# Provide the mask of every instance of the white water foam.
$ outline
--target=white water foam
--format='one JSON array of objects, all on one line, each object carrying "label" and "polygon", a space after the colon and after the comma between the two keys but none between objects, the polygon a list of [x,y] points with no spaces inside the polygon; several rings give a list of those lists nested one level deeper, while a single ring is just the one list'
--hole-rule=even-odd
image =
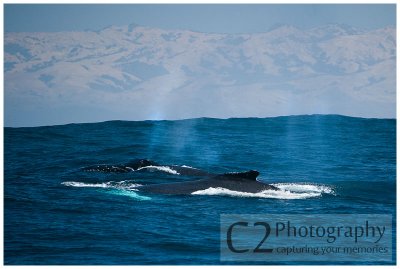
[{"label": "white water foam", "polygon": [[61,184],[66,186],[75,187],[85,187],[102,188],[107,188],[110,186],[106,183],[93,183],[95,184],[80,182],[69,181],[67,182],[62,182]]},{"label": "white water foam", "polygon": [[169,168],[171,167],[165,166],[144,166],[146,167],[142,167],[136,170],[149,169],[150,171],[154,171],[156,170],[161,171],[172,174],[176,175],[180,175],[179,174],[176,170]]},{"label": "white water foam", "polygon": [[124,168],[131,170],[131,171],[135,171],[135,169],[131,167],[127,166]]},{"label": "white water foam", "polygon": [[188,168],[198,170],[200,169],[189,166],[185,165],[181,165],[182,168]]},{"label": "white water foam", "polygon": [[151,200],[151,198],[149,197],[140,195],[136,192],[130,190],[120,189],[111,189],[113,190],[109,190],[108,193],[115,195],[123,196],[127,196],[131,198],[133,198],[137,200]]},{"label": "white water foam", "polygon": [[60,184],[67,186],[74,187],[99,188],[103,189],[109,193],[114,195],[127,196],[131,198],[133,198],[137,200],[150,200],[151,198],[149,197],[140,195],[134,191],[137,191],[136,187],[142,186],[141,184],[129,183],[131,182],[124,181],[116,182],[112,181],[101,183],[89,183],[70,181],[66,181],[68,182],[63,182]]},{"label": "white water foam", "polygon": [[270,184],[282,190],[287,191],[299,193],[305,193],[303,192],[312,193],[318,193],[322,194],[323,193],[330,194],[334,194],[334,190],[330,187],[323,185],[319,185],[303,183],[278,183],[274,184]]},{"label": "white water foam", "polygon": [[330,187],[322,185],[303,184],[287,183],[277,183],[275,184],[270,184],[280,189],[278,190],[268,190],[262,191],[258,193],[250,193],[246,192],[234,191],[224,188],[219,187],[215,188],[212,187],[207,189],[203,190],[196,191],[191,194],[195,195],[219,195],[223,196],[246,197],[264,198],[283,199],[305,199],[309,198],[318,197],[325,193],[330,194],[334,194],[334,191]]},{"label": "white water foam", "polygon": [[112,181],[101,183],[88,183],[82,182],[68,181],[66,182],[62,182],[61,184],[66,186],[75,187],[80,187],[99,188],[116,188],[131,189],[137,187],[142,186],[141,184],[129,183],[125,181],[116,182]]}]

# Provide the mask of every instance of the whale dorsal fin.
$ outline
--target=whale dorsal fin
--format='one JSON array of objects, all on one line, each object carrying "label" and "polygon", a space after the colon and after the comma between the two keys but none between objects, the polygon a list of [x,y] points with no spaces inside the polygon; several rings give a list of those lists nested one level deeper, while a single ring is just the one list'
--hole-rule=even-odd
[{"label": "whale dorsal fin", "polygon": [[226,177],[233,178],[243,179],[254,180],[258,177],[259,173],[260,172],[253,170],[249,170],[251,171],[243,172],[238,172],[226,173],[220,176]]}]

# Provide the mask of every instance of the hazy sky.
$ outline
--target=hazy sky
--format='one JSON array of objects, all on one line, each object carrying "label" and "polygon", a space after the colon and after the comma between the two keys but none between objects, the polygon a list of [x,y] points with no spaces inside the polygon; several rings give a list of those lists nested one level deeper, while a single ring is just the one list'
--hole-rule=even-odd
[{"label": "hazy sky", "polygon": [[366,4],[362,5],[346,4],[307,4],[293,5],[261,4],[245,5],[241,4],[227,5],[201,5],[187,4],[163,5],[155,4],[151,5],[127,4],[112,5],[108,4],[52,4],[5,4],[5,32],[63,31],[98,30],[110,25],[124,25],[135,23],[140,25],[171,29],[171,28],[186,29],[204,32],[236,33],[243,32],[264,32],[278,23],[289,24],[301,28],[309,28],[329,23],[341,23],[365,29],[373,29],[396,24],[396,9],[394,4]]}]

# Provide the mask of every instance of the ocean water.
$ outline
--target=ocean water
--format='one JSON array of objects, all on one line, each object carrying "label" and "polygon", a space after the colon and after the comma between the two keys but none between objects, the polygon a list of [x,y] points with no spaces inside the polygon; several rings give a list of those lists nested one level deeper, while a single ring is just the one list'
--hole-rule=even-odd
[{"label": "ocean water", "polygon": [[[176,121],[153,121],[131,122],[124,121],[27,128],[4,128],[4,263],[17,265],[26,264],[199,264],[232,264],[220,260],[220,214],[392,214],[395,228],[396,206],[396,119],[365,119],[331,115],[312,115],[269,118],[221,119],[199,119]],[[144,193],[136,189],[141,185],[190,180],[187,176],[179,175],[172,165],[198,168],[215,174],[251,170],[260,171],[259,180],[276,186],[280,190],[251,193],[215,188],[200,190],[188,195],[159,195]],[[150,159],[162,165],[124,173],[88,171],[81,168],[102,164],[110,166],[124,164],[135,159]],[[393,264],[395,260],[395,231],[393,235]],[[355,261],[346,264],[368,264],[372,262]],[[375,264],[388,264],[378,260]],[[332,260],[329,264],[341,264]]]}]

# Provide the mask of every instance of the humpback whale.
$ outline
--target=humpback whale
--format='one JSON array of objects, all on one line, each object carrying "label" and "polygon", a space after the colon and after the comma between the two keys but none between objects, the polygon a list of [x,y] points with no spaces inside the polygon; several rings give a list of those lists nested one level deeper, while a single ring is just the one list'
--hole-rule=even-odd
[{"label": "humpback whale", "polygon": [[227,173],[218,175],[214,175],[207,178],[191,181],[170,183],[154,184],[141,186],[137,188],[140,191],[159,194],[174,194],[172,195],[190,194],[196,191],[203,190],[210,188],[223,188],[235,191],[253,193],[257,193],[266,190],[279,190],[275,186],[257,181],[258,171],[250,170],[251,171],[240,173]]},{"label": "humpback whale", "polygon": [[[110,165],[102,164],[94,165],[82,168],[83,171],[90,172],[116,173],[126,173],[141,170],[146,171],[151,170],[155,168],[166,168],[171,169],[177,173],[175,174],[186,176],[210,176],[215,174],[213,174],[203,170],[191,167],[174,165],[161,165],[153,161],[146,159],[137,159],[129,162],[125,164],[120,164]],[[163,169],[157,171],[163,172]]]},{"label": "humpback whale", "polygon": [[260,172],[252,170],[245,172],[237,172],[221,174],[215,174],[195,168],[186,166],[168,165],[161,165],[153,161],[145,159],[137,159],[125,164],[109,165],[95,165],[82,168],[83,171],[90,171],[110,173],[126,173],[139,170],[142,171],[152,172],[154,169],[161,172],[173,173],[174,175],[191,176],[199,178],[199,179],[169,183],[163,183],[143,185],[136,188],[140,191],[159,194],[173,194],[177,195],[182,194],[190,194],[197,191],[212,188],[222,188],[234,191],[253,193],[258,193],[265,190],[278,190],[278,188],[272,185],[257,181],[257,178]]},{"label": "humpback whale", "polygon": [[94,165],[82,168],[83,171],[106,172],[105,173],[111,172],[114,173],[125,173],[134,171],[144,167],[153,166],[158,164],[154,162],[146,159],[138,159],[129,162],[125,164],[107,165],[104,164]]}]

